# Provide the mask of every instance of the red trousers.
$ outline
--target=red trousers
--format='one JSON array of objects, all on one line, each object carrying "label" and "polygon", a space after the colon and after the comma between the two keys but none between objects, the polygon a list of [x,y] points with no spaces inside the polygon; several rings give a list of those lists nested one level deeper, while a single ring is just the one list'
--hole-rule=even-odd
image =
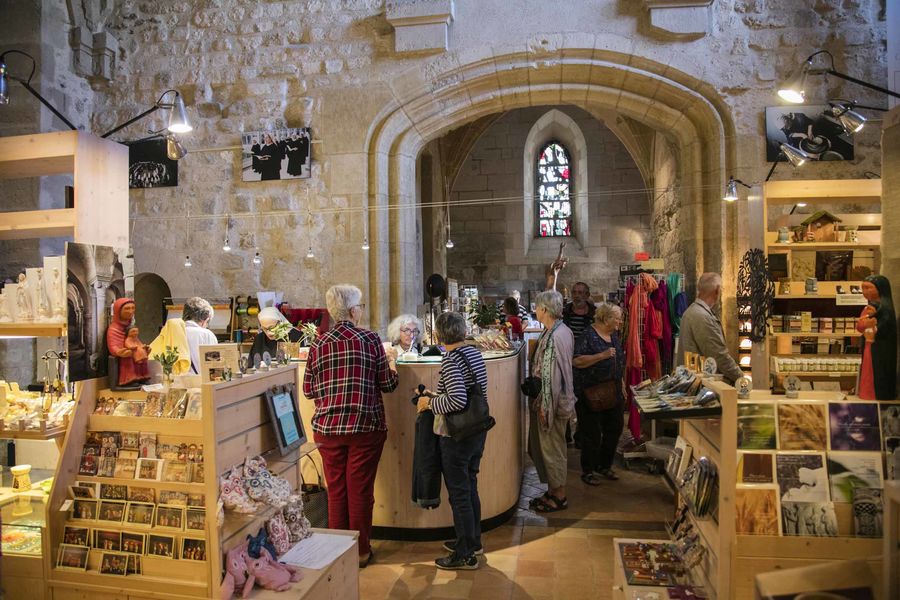
[{"label": "red trousers", "polygon": [[386,438],[386,430],[363,433],[342,435],[322,435],[314,432],[314,440],[320,444],[318,450],[322,458],[328,494],[329,528],[359,531],[359,554],[364,555],[370,552],[369,538],[371,533],[374,502],[374,486],[378,465]]}]

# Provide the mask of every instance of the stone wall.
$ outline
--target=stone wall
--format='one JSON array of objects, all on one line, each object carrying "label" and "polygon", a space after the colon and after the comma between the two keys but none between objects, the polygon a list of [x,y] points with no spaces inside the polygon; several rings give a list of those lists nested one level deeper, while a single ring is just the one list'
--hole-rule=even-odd
[{"label": "stone wall", "polygon": [[[422,270],[422,230],[414,169],[420,149],[449,130],[486,115],[530,104],[600,104],[657,130],[673,148],[676,185],[654,213],[654,224],[677,213],[678,240],[663,233],[660,250],[680,247],[687,273],[706,268],[730,269],[738,248],[736,211],[716,201],[729,174],[757,183],[765,176],[763,108],[776,102],[774,84],[817,48],[834,51],[837,69],[884,86],[884,0],[802,3],[791,0],[717,0],[710,6],[709,26],[687,36],[662,32],[643,3],[613,0],[573,3],[563,12],[553,3],[525,0],[515,7],[515,27],[508,27],[511,6],[506,0],[456,1],[445,52],[398,53],[382,0],[241,2],[237,0],[171,1],[122,0],[104,25],[121,43],[112,83],[84,96],[85,82],[72,76],[63,0],[29,0],[19,3],[54,17],[41,25],[47,41],[42,47],[58,62],[53,82],[67,85],[64,109],[79,123],[90,114],[90,130],[102,132],[147,108],[167,87],[183,92],[196,129],[186,143],[191,153],[180,163],[180,187],[132,192],[137,270],[163,275],[176,295],[222,296],[261,289],[282,289],[294,305],[321,306],[324,288],[333,281],[354,281],[367,292],[375,325],[417,300]],[[309,119],[315,135],[313,177],[306,181],[243,184],[239,180],[238,134],[267,127],[304,125]],[[874,123],[857,137],[857,158],[851,162],[811,164],[799,171],[780,165],[775,178],[848,178],[880,170],[879,129]],[[818,101],[842,95],[879,106],[885,99],[853,84],[819,77],[810,80],[809,96]],[[234,219],[240,246],[228,256],[220,251],[225,219],[195,219],[201,215],[253,212],[257,216]],[[119,139],[136,139],[165,124],[159,113],[121,132]],[[581,66],[592,60],[615,65],[608,72]],[[372,249],[367,256],[359,249],[367,224]],[[257,245],[266,259],[259,269],[250,263]],[[486,72],[480,80],[468,82],[465,70]],[[195,266],[188,272],[181,266],[188,249]],[[315,259],[303,259],[310,243],[315,247]],[[364,217],[363,207],[378,209]]]},{"label": "stone wall", "polygon": [[[525,233],[522,226],[525,210],[535,211],[534,204],[523,200],[523,191],[526,139],[535,123],[553,107],[542,106],[512,111],[502,116],[481,135],[459,172],[451,192],[451,231],[455,246],[447,255],[448,276],[456,278],[462,284],[477,284],[485,294],[503,296],[512,290],[543,290],[546,267],[556,254],[560,237],[538,252],[529,252],[526,247],[537,236]],[[571,261],[560,277],[560,289],[581,280],[587,282],[596,295],[617,289],[618,264],[632,262],[635,252],[652,250],[650,214],[646,186],[634,161],[620,140],[600,121],[583,110],[573,107],[560,107],[562,112],[572,118],[586,141],[587,175],[588,236],[583,246],[575,239],[568,239],[567,255]],[[474,205],[452,206],[461,201],[485,201]],[[571,201],[584,192],[576,187]]]},{"label": "stone wall", "polygon": [[[883,240],[896,240],[900,235],[900,104],[886,116],[884,133],[882,139],[882,156],[884,173],[882,206],[883,222]],[[882,245],[882,272],[890,281],[895,311],[900,309],[900,245],[889,244]],[[900,336],[898,336],[898,349],[900,349]],[[897,395],[900,397],[900,388]]]}]

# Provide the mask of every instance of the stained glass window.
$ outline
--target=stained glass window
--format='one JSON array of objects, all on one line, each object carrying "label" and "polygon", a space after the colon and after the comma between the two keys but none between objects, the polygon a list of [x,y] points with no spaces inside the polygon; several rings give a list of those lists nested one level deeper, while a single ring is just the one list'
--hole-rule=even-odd
[{"label": "stained glass window", "polygon": [[570,156],[567,150],[557,142],[551,142],[545,145],[538,156],[536,175],[536,187],[538,198],[537,234],[541,237],[571,236],[572,212],[571,195],[572,191],[571,178]]}]

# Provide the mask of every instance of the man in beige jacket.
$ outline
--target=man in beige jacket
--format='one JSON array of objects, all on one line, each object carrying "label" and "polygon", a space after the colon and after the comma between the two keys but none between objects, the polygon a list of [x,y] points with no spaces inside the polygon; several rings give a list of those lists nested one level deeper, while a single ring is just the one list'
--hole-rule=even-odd
[{"label": "man in beige jacket", "polygon": [[697,298],[688,308],[682,317],[680,331],[681,349],[678,362],[682,364],[685,351],[716,359],[718,372],[724,375],[726,380],[732,383],[744,374],[727,349],[721,322],[713,311],[721,298],[722,277],[716,273],[704,273],[699,279],[697,287]]}]

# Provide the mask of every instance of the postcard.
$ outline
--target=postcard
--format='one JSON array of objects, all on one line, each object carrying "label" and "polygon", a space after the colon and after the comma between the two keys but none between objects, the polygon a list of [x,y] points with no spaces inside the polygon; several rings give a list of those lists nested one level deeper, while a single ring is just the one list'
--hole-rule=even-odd
[{"label": "postcard", "polygon": [[829,488],[829,482],[824,453],[781,453],[776,454],[776,473],[782,502],[824,503],[830,501]]},{"label": "postcard", "polygon": [[115,473],[116,462],[117,460],[115,456],[101,456],[99,460],[97,475],[99,477],[114,477]]},{"label": "postcard", "polygon": [[175,553],[176,549],[174,536],[151,533],[148,537],[146,554],[150,556],[155,556],[176,559]]},{"label": "postcard", "polygon": [[87,569],[90,548],[86,546],[72,545],[63,543],[59,545],[57,564],[57,568],[64,569],[70,569],[84,571]]},{"label": "postcard", "polygon": [[838,533],[837,517],[832,502],[789,502],[782,502],[781,508],[783,523],[783,535],[790,535],[824,537],[836,537]]},{"label": "postcard", "polygon": [[853,488],[853,508],[854,532],[857,537],[883,538],[883,497],[881,489],[867,488]]},{"label": "postcard", "polygon": [[163,476],[162,480],[166,482],[186,483],[190,483],[191,479],[191,463],[175,461],[166,461],[163,472]]},{"label": "postcard", "polygon": [[69,486],[68,490],[69,492],[69,497],[75,499],[90,499],[95,498],[95,491],[93,487]]},{"label": "postcard", "polygon": [[81,520],[94,521],[97,517],[97,512],[98,500],[75,499],[73,505],[71,518],[74,520]]},{"label": "postcard", "polygon": [[132,501],[127,505],[125,522],[131,524],[141,527],[150,527],[153,523],[153,518],[156,506],[156,504]]},{"label": "postcard", "polygon": [[131,553],[128,557],[128,561],[127,574],[142,574],[142,557]]},{"label": "postcard", "polygon": [[201,508],[195,508],[191,507],[186,509],[185,516],[185,529],[189,530],[202,531],[205,529],[205,509]]},{"label": "postcard", "polygon": [[121,448],[136,450],[140,449],[139,448],[139,432],[122,432],[121,437]]},{"label": "postcard", "polygon": [[770,484],[774,483],[774,454],[770,452],[752,452],[741,451],[737,452],[738,460],[736,483],[757,484]]},{"label": "postcard", "polygon": [[127,500],[127,485],[100,483],[100,499],[119,500]]},{"label": "postcard", "polygon": [[877,403],[859,402],[847,402],[839,403],[831,402],[829,408],[830,449],[844,451],[854,450],[869,451],[882,451],[882,445],[879,421],[879,408]]},{"label": "postcard", "polygon": [[185,508],[181,506],[177,506],[157,505],[154,523],[155,528],[156,527],[180,530],[184,528],[184,518]]},{"label": "postcard", "polygon": [[163,505],[186,506],[188,505],[188,494],[184,492],[168,490],[159,490],[159,504]]},{"label": "postcard", "polygon": [[145,549],[146,540],[147,534],[141,533],[137,533],[125,531],[121,536],[121,550],[126,553],[143,554]]},{"label": "postcard", "polygon": [[104,550],[119,551],[121,548],[121,532],[112,530],[93,529],[93,536],[94,540],[93,547],[99,549]]},{"label": "postcard", "polygon": [[900,405],[882,405],[880,408],[881,432],[884,445],[884,450],[891,452],[898,447],[900,447]]},{"label": "postcard", "polygon": [[86,527],[82,527],[64,526],[64,533],[62,543],[70,545],[85,546],[90,546],[90,530]]},{"label": "postcard", "polygon": [[117,478],[130,479],[134,478],[135,474],[137,459],[131,458],[116,458],[114,476]]},{"label": "postcard", "polygon": [[160,481],[162,474],[163,460],[159,459],[143,458],[139,458],[137,464],[137,470],[135,475],[135,479],[142,480],[149,480]]},{"label": "postcard", "polygon": [[98,521],[103,521],[116,522],[120,523],[124,520],[126,508],[126,502],[115,500],[101,500],[100,502],[98,514]]},{"label": "postcard", "polygon": [[199,538],[192,538],[184,537],[182,540],[181,560],[202,561],[206,561],[206,540]]},{"label": "postcard", "polygon": [[126,576],[127,572],[128,555],[120,552],[104,552],[101,556],[100,568],[99,570],[101,574]]},{"label": "postcard", "polygon": [[827,465],[831,486],[832,501],[837,502],[853,502],[853,488],[883,488],[882,454],[878,452],[828,452]]},{"label": "postcard", "polygon": [[739,449],[776,450],[776,434],[775,403],[744,403],[738,402],[738,439],[737,444]]},{"label": "postcard", "polygon": [[779,450],[805,450],[826,451],[828,442],[826,411],[826,403],[812,402],[783,402],[778,402],[778,422]]},{"label": "postcard", "polygon": [[150,503],[156,503],[156,493],[154,488],[134,486],[129,486],[128,500],[137,502]]},{"label": "postcard", "polygon": [[780,526],[778,494],[778,487],[773,485],[761,485],[757,486],[739,485],[735,491],[735,530],[737,534],[767,535],[778,536],[780,531]]},{"label": "postcard", "polygon": [[153,459],[157,458],[157,434],[153,432],[140,432],[139,437],[139,458],[149,458]]}]

